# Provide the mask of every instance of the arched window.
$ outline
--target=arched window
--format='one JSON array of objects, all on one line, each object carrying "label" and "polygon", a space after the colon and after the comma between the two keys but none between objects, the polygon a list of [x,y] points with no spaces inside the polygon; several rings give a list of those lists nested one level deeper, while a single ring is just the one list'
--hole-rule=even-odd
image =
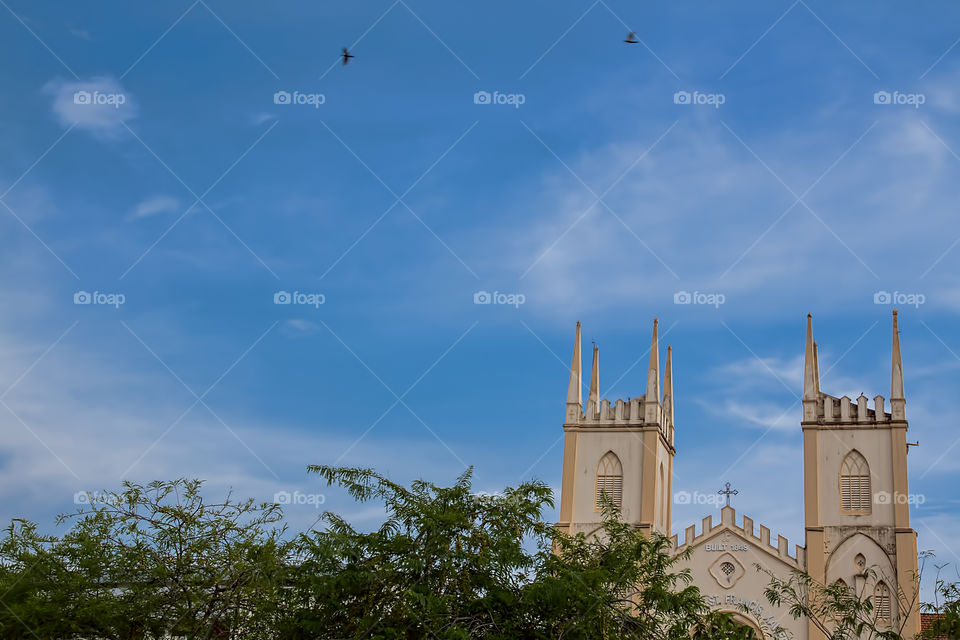
[{"label": "arched window", "polygon": [[842,464],[840,482],[842,511],[854,513],[870,513],[872,505],[871,483],[869,466],[865,458],[855,450],[847,455]]},{"label": "arched window", "polygon": [[623,473],[619,458],[611,451],[605,454],[599,462],[597,469],[595,495],[595,511],[602,511],[602,504],[601,497],[603,493],[607,494],[617,508],[621,508],[622,502]]},{"label": "arched window", "polygon": [[890,590],[886,583],[882,580],[877,583],[874,592],[874,608],[877,621],[889,623],[891,619],[891,601]]}]

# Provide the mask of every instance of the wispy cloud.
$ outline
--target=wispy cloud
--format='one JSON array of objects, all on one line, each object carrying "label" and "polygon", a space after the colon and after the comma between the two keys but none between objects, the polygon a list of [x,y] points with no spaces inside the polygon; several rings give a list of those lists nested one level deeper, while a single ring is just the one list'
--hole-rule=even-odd
[{"label": "wispy cloud", "polygon": [[118,80],[110,76],[100,76],[84,80],[67,80],[59,78],[47,82],[44,86],[44,91],[53,97],[52,108],[55,117],[62,126],[67,127],[75,125],[79,128],[101,137],[114,137],[124,130],[123,123],[137,117],[138,109],[133,96],[122,86]]},{"label": "wispy cloud", "polygon": [[129,217],[133,219],[138,219],[145,218],[160,214],[176,213],[181,209],[181,203],[177,198],[166,195],[157,195],[148,198],[142,201],[135,206],[131,212]]}]

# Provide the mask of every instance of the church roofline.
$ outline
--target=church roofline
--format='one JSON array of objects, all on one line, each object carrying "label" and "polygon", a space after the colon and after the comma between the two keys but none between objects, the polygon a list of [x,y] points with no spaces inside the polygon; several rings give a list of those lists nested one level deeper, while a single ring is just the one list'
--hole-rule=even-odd
[{"label": "church roofline", "polygon": [[791,556],[789,552],[789,540],[781,535],[777,535],[777,543],[774,547],[770,542],[771,536],[769,528],[763,525],[759,525],[759,535],[754,535],[754,520],[744,515],[742,519],[742,526],[738,526],[736,522],[736,510],[732,507],[726,506],[721,509],[721,517],[720,522],[713,524],[713,516],[709,515],[702,519],[700,535],[696,534],[696,525],[691,525],[684,530],[684,543],[678,546],[678,535],[674,534],[671,538],[674,553],[678,554],[701,543],[724,530],[733,530],[756,545],[762,550],[794,568],[803,571],[806,566],[806,556],[805,547],[795,544],[795,553]]}]

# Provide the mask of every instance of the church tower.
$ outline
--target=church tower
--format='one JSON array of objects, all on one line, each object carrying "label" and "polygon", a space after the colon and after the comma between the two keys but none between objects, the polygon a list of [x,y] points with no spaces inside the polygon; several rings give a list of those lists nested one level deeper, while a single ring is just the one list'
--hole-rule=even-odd
[{"label": "church tower", "polygon": [[674,444],[672,364],[671,348],[667,349],[662,399],[660,393],[658,326],[655,318],[650,352],[645,394],[637,398],[617,399],[612,406],[609,399],[600,399],[599,380],[599,349],[594,345],[590,386],[585,408],[582,403],[581,341],[580,322],[577,323],[566,405],[563,463],[559,529],[572,534],[580,533],[591,534],[602,524],[601,496],[604,492],[620,507],[623,519],[646,531],[657,531],[669,536],[671,531],[671,506]]},{"label": "church tower", "polygon": [[[898,630],[902,623],[904,637],[911,637],[920,630],[916,582],[918,567],[916,534],[909,521],[905,401],[897,312],[893,310],[893,318],[890,412],[885,412],[883,396],[874,396],[872,409],[863,393],[855,401],[846,396],[838,398],[821,392],[816,343],[813,339],[811,315],[807,317],[803,404],[804,491],[807,573],[821,584],[832,584],[840,580],[858,593],[872,598],[879,622]],[[808,634],[811,639],[823,637],[811,623]]]}]

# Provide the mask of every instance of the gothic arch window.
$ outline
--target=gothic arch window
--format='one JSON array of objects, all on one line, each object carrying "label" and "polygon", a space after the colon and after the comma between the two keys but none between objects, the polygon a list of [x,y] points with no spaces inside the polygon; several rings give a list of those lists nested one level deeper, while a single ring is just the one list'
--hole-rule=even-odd
[{"label": "gothic arch window", "polygon": [[891,621],[891,601],[890,590],[886,583],[881,580],[876,585],[874,592],[874,608],[877,621],[888,623]]},{"label": "gothic arch window", "polygon": [[841,468],[840,482],[841,498],[841,506],[843,511],[851,513],[870,513],[872,505],[871,481],[869,466],[865,458],[858,451],[853,450],[844,459]]},{"label": "gothic arch window", "polygon": [[595,492],[595,511],[602,510],[601,494],[606,493],[618,509],[622,506],[623,471],[619,458],[610,450],[600,460],[597,468]]}]

